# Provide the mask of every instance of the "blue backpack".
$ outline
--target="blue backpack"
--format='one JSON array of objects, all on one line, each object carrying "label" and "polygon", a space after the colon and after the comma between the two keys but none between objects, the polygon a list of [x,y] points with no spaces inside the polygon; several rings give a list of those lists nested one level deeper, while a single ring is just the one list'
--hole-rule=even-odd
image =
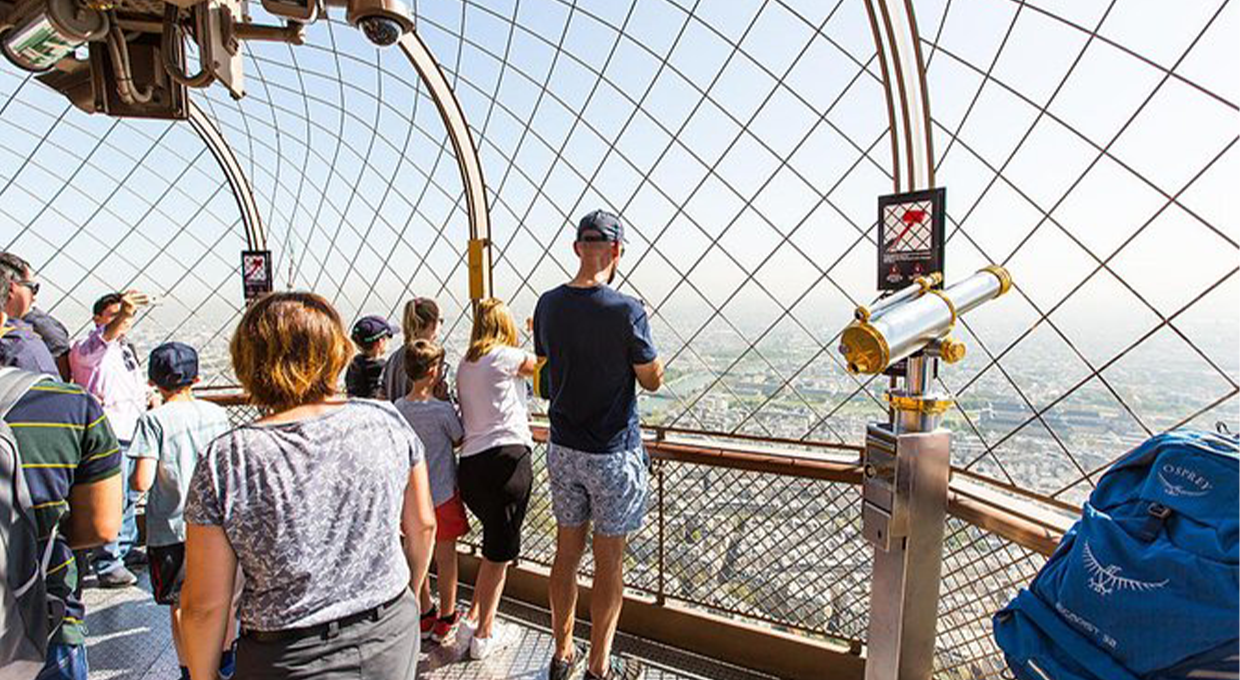
[{"label": "blue backpack", "polygon": [[1240,641],[1237,634],[1240,599],[1237,498],[1240,491],[1240,441],[1234,436],[1195,431],[1176,431],[1153,437],[1120,459],[1099,481],[1077,522],[1033,581],[993,619],[996,640],[1016,678],[1024,680],[1221,680],[1240,678]]}]

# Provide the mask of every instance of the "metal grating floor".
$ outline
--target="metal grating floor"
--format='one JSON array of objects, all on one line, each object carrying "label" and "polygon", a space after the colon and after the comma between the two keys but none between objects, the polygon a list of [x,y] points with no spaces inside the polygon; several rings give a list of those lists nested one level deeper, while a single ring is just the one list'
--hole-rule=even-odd
[{"label": "metal grating floor", "polygon": [[[107,591],[93,586],[93,578],[86,581],[85,596],[89,631],[88,650],[91,680],[173,680],[179,677],[178,665],[168,625],[166,609],[153,603],[147,574],[142,570],[137,587]],[[451,646],[423,646],[419,677],[428,680],[543,680],[546,675],[553,642],[548,630],[549,616],[547,611],[506,600],[501,607],[501,617],[520,631],[519,641],[480,663],[463,659],[469,638],[460,638]],[[646,680],[771,680],[770,676],[762,675],[642,639],[621,634],[617,636],[616,648],[620,653],[641,658],[647,666]],[[588,635],[588,623],[579,627],[579,635]],[[469,589],[464,586],[462,595],[469,595]]]}]

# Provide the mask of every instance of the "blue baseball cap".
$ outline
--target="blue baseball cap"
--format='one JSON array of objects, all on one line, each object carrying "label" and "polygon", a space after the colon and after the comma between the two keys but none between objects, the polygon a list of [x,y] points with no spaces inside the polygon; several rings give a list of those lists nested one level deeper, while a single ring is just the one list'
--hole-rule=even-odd
[{"label": "blue baseball cap", "polygon": [[162,344],[151,351],[148,362],[148,376],[151,382],[164,389],[175,390],[192,384],[199,375],[199,361],[198,354],[194,348],[183,343],[173,341]]},{"label": "blue baseball cap", "polygon": [[[624,226],[617,215],[603,210],[595,210],[582,217],[577,227],[577,241],[592,241],[627,242],[624,236]],[[596,232],[589,235],[585,232]]]},{"label": "blue baseball cap", "polygon": [[385,337],[390,337],[395,334],[395,330],[387,320],[377,315],[370,315],[361,318],[356,321],[353,327],[351,336],[353,340],[359,343],[370,343]]}]

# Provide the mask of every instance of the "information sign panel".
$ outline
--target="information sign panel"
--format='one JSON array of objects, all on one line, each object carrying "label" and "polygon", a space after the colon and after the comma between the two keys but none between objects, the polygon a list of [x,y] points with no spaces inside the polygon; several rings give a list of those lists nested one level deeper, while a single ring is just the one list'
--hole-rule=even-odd
[{"label": "information sign panel", "polygon": [[273,280],[271,254],[269,250],[257,251],[242,251],[242,274],[245,300],[247,304],[273,290]]},{"label": "information sign panel", "polygon": [[890,291],[906,287],[918,277],[944,271],[945,188],[926,190],[879,197],[879,244],[877,281],[879,290]]}]

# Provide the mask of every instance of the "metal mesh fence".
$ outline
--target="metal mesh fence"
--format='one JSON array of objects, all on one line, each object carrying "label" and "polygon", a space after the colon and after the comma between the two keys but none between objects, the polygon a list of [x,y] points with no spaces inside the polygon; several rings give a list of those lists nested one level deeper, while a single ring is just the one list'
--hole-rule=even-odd
[{"label": "metal mesh fence", "polygon": [[[861,535],[860,491],[854,485],[793,476],[654,459],[647,517],[642,529],[631,536],[625,564],[626,588],[631,592],[678,603],[782,631],[848,642],[859,651],[867,632],[872,549]],[[990,618],[1033,578],[1046,557],[952,516],[948,518],[945,536],[934,677],[946,680],[983,680],[999,677],[1006,667],[992,636]],[[539,443],[532,452],[533,488],[524,527],[519,561],[550,567],[555,555],[555,524],[546,467],[546,445]],[[252,421],[259,411],[248,405],[230,405],[227,410],[234,425]],[[475,520],[461,543],[474,551],[481,548],[481,528]],[[594,572],[588,551],[581,572],[588,577]]]},{"label": "metal mesh fence", "polygon": [[943,572],[937,629],[936,677],[954,680],[976,680],[1005,677],[1006,666],[993,638],[991,616],[1007,604],[1033,577],[1045,562],[1044,556],[955,518],[949,518],[945,540]]},{"label": "metal mesh fence", "polygon": [[[574,267],[568,227],[582,211],[604,205],[626,217],[631,241],[616,284],[648,302],[670,380],[664,392],[640,398],[645,422],[765,436],[854,442],[883,409],[880,384],[845,375],[833,346],[854,305],[873,297],[874,197],[890,187],[882,86],[862,1],[750,0],[722,3],[677,0],[485,2],[413,2],[418,29],[446,70],[480,145],[494,227],[496,289],[524,319],[539,293],[565,280]],[[917,3],[933,111],[937,175],[949,188],[949,280],[993,260],[1013,270],[1017,292],[969,317],[960,332],[973,356],[943,373],[942,385],[954,394],[955,464],[987,477],[1076,502],[1110,461],[1148,434],[1183,425],[1238,424],[1237,222],[1228,202],[1235,161],[1237,91],[1226,65],[1237,12],[1225,2],[1199,3],[1181,12],[1105,0],[1055,4],[967,1]],[[192,94],[230,142],[253,184],[281,284],[323,292],[351,319],[370,312],[394,317],[413,294],[438,297],[446,322],[442,335],[455,356],[468,332],[464,254],[466,219],[453,153],[429,96],[399,52],[376,50],[347,24],[326,20],[311,26],[304,47],[246,43],[249,96],[236,103],[217,89]],[[182,124],[88,117],[23,73],[0,68],[0,246],[27,256],[46,285],[40,302],[78,331],[88,326],[88,304],[102,292],[134,286],[161,293],[165,303],[142,317],[134,334],[143,350],[172,337],[200,346],[208,383],[230,383],[225,343],[240,310],[237,251],[244,245],[232,197],[200,140]]]},{"label": "metal mesh fence", "polygon": [[[643,529],[633,536],[626,562],[626,587],[633,592],[675,602],[782,631],[863,644],[867,628],[872,549],[860,534],[860,493],[854,485],[695,464],[655,461],[649,513]],[[953,680],[997,678],[1006,667],[992,637],[991,616],[1013,598],[1043,564],[1045,557],[956,518],[949,518],[945,540],[935,677]],[[555,526],[545,468],[545,446],[539,445],[534,453],[535,485],[524,530],[521,560],[549,566],[554,556]],[[481,540],[477,527],[464,541],[477,547]],[[591,561],[587,555],[582,572],[592,574]]]},{"label": "metal mesh fence", "polygon": [[[640,399],[645,422],[764,437],[853,442],[884,412],[880,384],[845,374],[833,348],[837,332],[873,293],[874,197],[891,186],[881,81],[861,1],[743,0],[715,3],[684,0],[483,2],[413,2],[418,28],[451,79],[481,148],[494,227],[496,289],[524,319],[538,295],[574,271],[568,225],[584,210],[605,205],[626,217],[631,241],[616,286],[646,301],[668,370],[667,389]],[[953,393],[954,464],[984,477],[1071,502],[1079,501],[1114,458],[1153,432],[1183,426],[1240,425],[1238,224],[1232,207],[1238,93],[1230,67],[1237,12],[1227,1],[1138,5],[1126,0],[1059,2],[917,2],[932,107],[937,175],[949,187],[948,279],[994,261],[1013,270],[1016,293],[969,316],[959,331],[972,357],[944,371],[939,385]],[[455,160],[430,97],[399,53],[376,50],[343,22],[313,24],[304,47],[246,43],[249,96],[236,103],[215,89],[193,96],[230,141],[254,187],[282,284],[328,295],[348,320],[370,312],[394,317],[411,295],[433,295],[444,310],[443,340],[455,355],[468,332],[464,254],[466,223]],[[0,246],[31,259],[45,287],[39,302],[79,332],[89,325],[89,304],[101,293],[135,286],[160,293],[165,303],[140,317],[134,336],[142,350],[174,337],[200,347],[207,383],[230,383],[225,343],[241,309],[236,254],[245,244],[231,195],[201,141],[184,125],[85,116],[31,77],[0,67]],[[856,494],[843,485],[670,463],[659,466],[655,511],[631,550],[633,588],[808,633],[858,639],[863,635],[868,551],[857,536]],[[986,634],[987,614],[1040,564],[1038,556],[958,522],[949,533],[939,666],[945,673],[984,678],[998,668]],[[548,563],[554,546],[546,493],[534,494],[524,559]]]}]

